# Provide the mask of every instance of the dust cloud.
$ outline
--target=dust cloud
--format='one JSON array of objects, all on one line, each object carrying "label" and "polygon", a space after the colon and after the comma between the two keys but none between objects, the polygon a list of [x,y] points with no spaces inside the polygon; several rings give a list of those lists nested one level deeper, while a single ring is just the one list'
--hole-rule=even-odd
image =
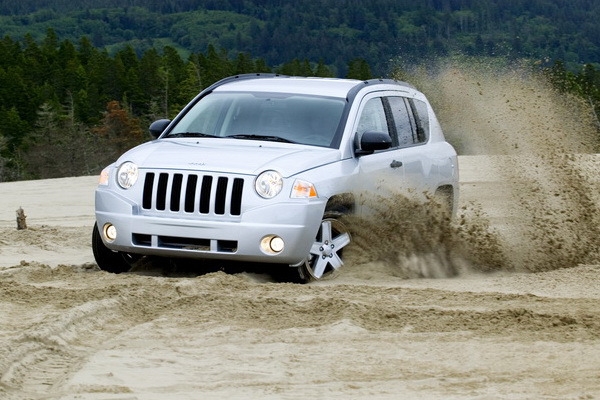
[{"label": "dust cloud", "polygon": [[[477,172],[487,179],[493,176],[490,192],[496,194],[493,199],[482,196],[480,200],[461,203],[457,214],[452,221],[432,208],[428,211],[400,195],[391,200],[373,199],[376,211],[372,217],[350,222],[354,227],[354,248],[347,251],[352,270],[359,271],[367,264],[378,265],[391,275],[409,278],[420,277],[450,277],[469,271],[501,271],[540,272],[597,262],[600,233],[599,187],[597,175],[600,165],[600,159],[595,155],[600,147],[598,122],[589,105],[580,99],[556,91],[541,72],[532,68],[479,60],[475,62],[446,62],[425,68],[417,69],[397,78],[412,82],[429,97],[444,130],[447,140],[453,144],[464,162],[471,157],[487,157],[488,170]],[[461,192],[470,191],[469,183],[461,182]],[[478,199],[478,193],[465,197]]]},{"label": "dust cloud", "polygon": [[370,211],[368,215],[351,215],[343,217],[343,221],[350,229],[353,241],[344,255],[350,270],[354,269],[367,270],[370,274],[379,267],[383,273],[402,278],[441,278],[455,276],[474,268],[481,271],[498,270],[504,268],[507,263],[500,244],[480,208],[473,207],[468,215],[462,211],[454,221],[447,210],[434,198],[427,199],[425,203],[411,199],[402,194],[397,194],[391,197],[383,197],[363,194],[364,200]]}]

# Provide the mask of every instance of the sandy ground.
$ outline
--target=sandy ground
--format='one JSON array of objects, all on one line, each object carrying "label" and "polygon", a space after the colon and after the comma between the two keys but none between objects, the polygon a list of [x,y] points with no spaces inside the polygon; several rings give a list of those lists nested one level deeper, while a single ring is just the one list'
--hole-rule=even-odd
[{"label": "sandy ground", "polygon": [[[98,270],[91,252],[95,176],[0,184],[0,399],[75,399],[92,400],[169,399],[460,399],[600,399],[600,187],[597,118],[582,104],[557,93],[524,70],[501,69],[483,64],[439,69],[439,77],[427,74],[414,82],[430,96],[449,140],[460,148],[461,195],[457,219],[450,225],[396,202],[382,218],[353,225],[355,241],[345,253],[346,264],[336,279],[305,285],[278,283],[261,269],[232,270],[175,268],[171,265],[155,265],[117,276]],[[15,210],[23,206],[30,229],[17,231]]]},{"label": "sandy ground", "polygon": [[[275,283],[268,274],[254,272],[189,274],[150,270],[114,275],[96,269],[90,246],[95,176],[0,184],[0,399],[248,399],[344,398],[351,399],[591,399],[600,397],[600,264],[590,264],[533,273],[501,270],[489,274],[465,269],[457,277],[437,279],[406,279],[388,263],[349,263],[335,279],[308,285]],[[503,213],[506,193],[488,157],[464,156],[461,160],[461,207],[475,202],[488,210],[492,225],[511,226],[510,213]],[[29,229],[17,232],[15,211],[20,205],[26,211]]]}]

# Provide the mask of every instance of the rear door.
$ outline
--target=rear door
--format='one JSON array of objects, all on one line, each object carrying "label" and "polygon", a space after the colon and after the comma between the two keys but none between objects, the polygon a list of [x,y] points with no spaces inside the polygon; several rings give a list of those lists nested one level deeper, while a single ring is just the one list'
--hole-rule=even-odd
[{"label": "rear door", "polygon": [[389,116],[392,120],[392,135],[396,135],[398,145],[396,149],[397,153],[397,158],[402,162],[404,170],[404,179],[402,183],[405,187],[410,189],[412,193],[419,195],[426,191],[431,191],[436,189],[429,187],[429,177],[431,173],[431,162],[427,153],[426,144],[429,134],[429,127],[422,121],[427,119],[423,114],[419,114],[419,110],[426,112],[427,106],[424,102],[425,109],[421,108],[419,101],[408,97],[398,96],[385,96],[385,101],[389,106]]}]

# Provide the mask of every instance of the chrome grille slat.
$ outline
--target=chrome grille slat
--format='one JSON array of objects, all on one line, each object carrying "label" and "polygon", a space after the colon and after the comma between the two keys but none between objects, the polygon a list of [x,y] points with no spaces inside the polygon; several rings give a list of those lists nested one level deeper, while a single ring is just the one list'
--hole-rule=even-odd
[{"label": "chrome grille slat", "polygon": [[240,178],[232,178],[224,176],[165,172],[147,172],[144,178],[142,208],[148,210],[177,213],[181,212],[205,215],[230,216],[241,216],[242,197],[244,180]]}]

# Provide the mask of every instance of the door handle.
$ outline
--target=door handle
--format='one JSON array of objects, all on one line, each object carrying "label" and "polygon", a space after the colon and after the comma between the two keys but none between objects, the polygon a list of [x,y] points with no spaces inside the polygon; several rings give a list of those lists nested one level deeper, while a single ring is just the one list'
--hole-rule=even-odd
[{"label": "door handle", "polygon": [[395,169],[403,166],[403,163],[400,161],[393,160],[390,165],[391,168]]}]

